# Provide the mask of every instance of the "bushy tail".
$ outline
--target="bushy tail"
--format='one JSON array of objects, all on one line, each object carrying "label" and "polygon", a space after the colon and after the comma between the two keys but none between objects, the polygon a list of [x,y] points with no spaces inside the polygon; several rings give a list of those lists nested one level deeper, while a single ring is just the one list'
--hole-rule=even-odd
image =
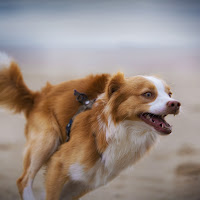
[{"label": "bushy tail", "polygon": [[[9,109],[14,111],[15,113],[24,112],[26,116],[27,116],[29,112],[32,108],[34,104],[34,100],[38,94],[39,93],[33,92],[29,89],[28,88],[24,82],[21,72],[18,66],[15,62],[10,62],[10,63],[6,63],[7,66],[9,64],[9,68],[6,68],[0,69],[0,106],[3,106]],[[0,66],[5,66],[5,58],[3,61],[3,65],[1,62],[2,60],[0,55]]]}]

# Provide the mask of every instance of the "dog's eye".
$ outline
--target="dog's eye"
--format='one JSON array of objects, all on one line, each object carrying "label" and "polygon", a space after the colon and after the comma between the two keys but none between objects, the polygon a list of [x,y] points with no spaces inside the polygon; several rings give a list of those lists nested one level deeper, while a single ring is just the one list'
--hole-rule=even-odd
[{"label": "dog's eye", "polygon": [[143,94],[144,97],[149,98],[153,96],[154,95],[150,92],[147,92]]},{"label": "dog's eye", "polygon": [[171,99],[172,94],[170,91],[169,94],[168,94]]}]

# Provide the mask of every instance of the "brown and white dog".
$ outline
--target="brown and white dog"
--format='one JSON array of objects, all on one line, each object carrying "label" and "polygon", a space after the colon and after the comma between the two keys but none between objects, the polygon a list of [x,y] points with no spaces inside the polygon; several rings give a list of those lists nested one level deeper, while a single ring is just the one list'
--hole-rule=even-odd
[{"label": "brown and white dog", "polygon": [[[17,183],[21,198],[25,200],[34,199],[32,191],[32,184],[36,174],[43,164],[47,163],[46,180],[46,200],[56,200],[62,197],[66,199],[77,199],[92,190],[107,183],[117,176],[120,172],[140,159],[155,143],[159,135],[166,135],[171,133],[171,127],[164,119],[166,115],[171,114],[175,115],[179,113],[180,103],[172,98],[170,89],[164,81],[158,78],[151,76],[138,76],[126,78],[121,72],[113,76],[106,74],[96,75],[92,75],[82,79],[65,82],[54,86],[48,84],[39,92],[34,92],[27,88],[24,82],[20,71],[16,63],[11,62],[9,68],[0,69],[0,104],[12,110],[16,113],[20,112],[24,112],[27,120],[25,131],[25,135],[27,140],[24,157],[24,167],[22,175],[18,180]],[[65,143],[66,136],[66,132],[65,128],[69,121],[77,111],[80,105],[75,99],[72,91],[75,89],[88,95],[88,99],[97,99],[91,109],[83,112],[76,116],[72,125],[71,134],[69,142]]]}]

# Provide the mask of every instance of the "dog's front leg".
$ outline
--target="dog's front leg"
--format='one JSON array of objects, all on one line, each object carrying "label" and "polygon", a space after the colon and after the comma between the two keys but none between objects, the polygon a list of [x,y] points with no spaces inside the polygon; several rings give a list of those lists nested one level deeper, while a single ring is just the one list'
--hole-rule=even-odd
[{"label": "dog's front leg", "polygon": [[61,195],[62,190],[64,185],[68,180],[67,171],[65,174],[64,172],[62,160],[59,159],[59,157],[52,156],[48,163],[45,181],[46,191],[46,200],[59,200]]},{"label": "dog's front leg", "polygon": [[90,191],[88,186],[87,186],[85,182],[85,184],[81,182],[68,181],[64,186],[62,190],[61,197],[60,199],[63,200],[80,200],[80,198]]}]

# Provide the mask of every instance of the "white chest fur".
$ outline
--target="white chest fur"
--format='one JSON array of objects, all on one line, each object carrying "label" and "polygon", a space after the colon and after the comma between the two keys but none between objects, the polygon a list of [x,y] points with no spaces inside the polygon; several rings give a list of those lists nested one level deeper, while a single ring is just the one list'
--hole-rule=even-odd
[{"label": "white chest fur", "polygon": [[106,127],[106,138],[108,142],[108,146],[104,153],[102,154],[102,158],[96,162],[96,163],[90,170],[86,171],[84,170],[84,166],[77,163],[72,165],[70,168],[70,173],[72,180],[84,182],[90,185],[89,187],[96,188],[107,183],[115,177],[124,169],[136,162],[140,158],[144,155],[144,154],[155,142],[157,138],[157,134],[155,130],[149,126],[142,122],[133,122],[128,120],[123,122],[116,126],[110,121],[108,127]]}]

